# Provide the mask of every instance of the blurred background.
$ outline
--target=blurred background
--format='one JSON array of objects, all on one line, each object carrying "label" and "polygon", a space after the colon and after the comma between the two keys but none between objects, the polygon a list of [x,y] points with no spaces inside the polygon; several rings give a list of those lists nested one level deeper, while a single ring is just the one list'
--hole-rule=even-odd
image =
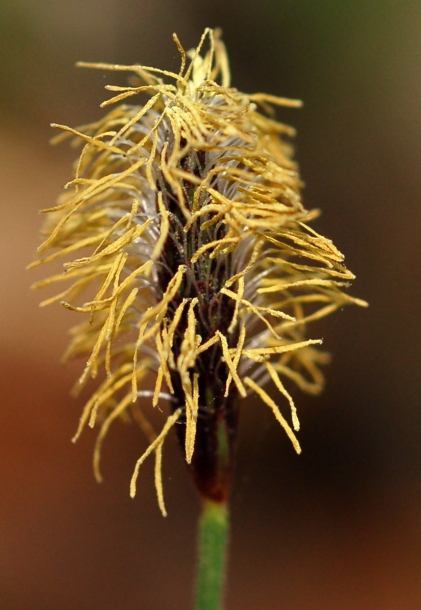
[{"label": "blurred background", "polygon": [[76,60],[143,64],[178,70],[179,58],[171,37],[175,30],[186,49],[196,45],[205,26],[222,26],[231,61],[233,85],[244,91],[261,91],[304,100],[303,110],[280,110],[279,119],[297,126],[296,151],[305,183],[305,205],[324,210],[314,227],[335,241],[357,277],[351,293],[369,301],[370,309],[348,308],[313,331],[333,354],[324,394],[316,399],[294,394],[300,412],[302,455],[298,458],[271,414],[259,402],[248,401],[242,411],[236,482],[232,499],[232,533],[227,610],[317,610],[418,610],[421,606],[421,403],[418,386],[420,344],[421,118],[421,2],[400,0],[240,0],[225,1],[161,0],[2,0],[0,22],[0,190],[2,207],[0,265],[1,408],[0,413],[0,597],[3,610],[168,610],[189,608],[193,575],[198,504],[174,439],[167,443],[164,455],[164,479],[169,516],[163,520],[156,505],[151,461],[142,468],[136,500],[129,500],[129,482],[135,461],[146,446],[135,427],[117,423],[105,446],[103,458],[104,485],[94,482],[90,463],[95,433],[86,431],[76,446],[70,444],[83,402],[68,395],[84,363],[78,362],[62,367],[59,362],[75,315],[56,306],[39,310],[40,293],[30,292],[29,285],[48,270],[26,272],[25,267],[36,255],[41,221],[37,210],[53,205],[62,186],[70,177],[75,153],[66,146],[50,147],[51,121],[75,126],[103,115],[99,105],[109,94],[102,89],[106,83],[123,83],[117,75],[74,68]]}]

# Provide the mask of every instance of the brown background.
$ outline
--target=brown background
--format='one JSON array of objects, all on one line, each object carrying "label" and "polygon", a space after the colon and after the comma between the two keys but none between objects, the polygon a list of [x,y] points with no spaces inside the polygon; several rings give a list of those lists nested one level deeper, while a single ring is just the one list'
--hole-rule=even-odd
[{"label": "brown background", "polygon": [[41,310],[37,306],[40,295],[29,291],[28,285],[45,272],[25,272],[25,265],[35,256],[40,222],[37,210],[51,206],[69,175],[74,152],[49,146],[51,121],[73,125],[99,117],[104,85],[113,75],[73,69],[77,60],[141,63],[176,69],[180,63],[170,35],[175,30],[186,47],[195,46],[205,25],[222,27],[230,54],[234,85],[245,91],[261,90],[305,100],[304,109],[281,112],[280,118],[298,127],[297,154],[305,181],[306,206],[324,209],[316,228],[333,239],[347,255],[347,265],[358,275],[352,293],[370,301],[370,310],[346,309],[314,331],[334,354],[324,395],[316,399],[296,395],[301,418],[303,455],[298,457],[266,408],[250,400],[243,409],[236,483],[232,500],[232,538],[227,609],[418,610],[421,606],[421,477],[419,367],[420,340],[421,118],[421,3],[398,0],[302,1],[97,0],[3,0],[0,30],[0,188],[2,208],[0,266],[1,411],[0,478],[0,603],[2,610],[179,610],[189,607],[198,505],[174,440],[166,445],[164,472],[169,518],[160,517],[154,495],[150,462],[140,473],[138,498],[132,502],[127,492],[132,469],[145,444],[134,427],[117,424],[104,449],[104,485],[96,485],[90,467],[94,433],[86,432],[76,447],[70,443],[83,401],[69,398],[69,390],[83,363],[60,367],[59,360],[74,315],[57,307]]}]

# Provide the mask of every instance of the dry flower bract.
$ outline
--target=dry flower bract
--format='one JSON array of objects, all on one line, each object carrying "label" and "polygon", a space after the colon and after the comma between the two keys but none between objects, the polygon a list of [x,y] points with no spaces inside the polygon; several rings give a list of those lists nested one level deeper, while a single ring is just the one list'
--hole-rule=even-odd
[{"label": "dry flower bract", "polygon": [[[133,496],[140,464],[151,453],[155,453],[155,478],[160,508],[165,515],[161,477],[162,446],[169,431],[174,425],[184,446],[186,459],[201,494],[222,500],[228,491],[236,427],[238,398],[254,393],[270,408],[299,453],[300,447],[295,433],[299,428],[295,405],[286,385],[293,383],[310,394],[320,392],[324,381],[319,366],[327,361],[327,355],[318,349],[319,339],[307,339],[307,325],[350,303],[365,304],[342,291],[354,276],[343,265],[343,256],[331,242],[306,224],[317,215],[304,209],[300,195],[300,179],[288,140],[295,130],[274,120],[273,106],[299,106],[300,102],[262,94],[247,95],[231,87],[227,54],[218,33],[207,29],[197,49],[186,53],[174,35],[181,58],[179,73],[136,65],[80,64],[91,68],[132,73],[130,87],[106,86],[114,95],[101,106],[114,108],[98,122],[75,129],[55,124],[67,135],[83,145],[73,180],[67,184],[57,206],[47,211],[40,259],[35,265],[64,257],[64,272],[37,283],[41,286],[65,283],[64,289],[41,305],[57,301],[86,319],[73,329],[67,356],[88,358],[80,385],[103,369],[105,374],[85,407],[75,439],[86,426],[101,422],[93,459],[96,476],[100,479],[99,461],[102,442],[114,420],[129,412],[149,439],[149,447],[137,463],[130,487]],[[144,413],[144,406],[168,403],[172,411],[159,434],[154,432]],[[275,401],[263,387],[271,380],[280,395]],[[153,374],[154,390],[145,389],[145,380]],[[148,98],[143,105],[128,104],[135,98]],[[281,413],[289,404],[291,415]]]}]

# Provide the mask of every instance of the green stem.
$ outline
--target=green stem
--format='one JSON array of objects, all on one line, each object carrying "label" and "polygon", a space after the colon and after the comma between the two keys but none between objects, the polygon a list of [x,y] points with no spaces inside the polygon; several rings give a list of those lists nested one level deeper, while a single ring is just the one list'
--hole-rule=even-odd
[{"label": "green stem", "polygon": [[228,508],[226,504],[204,500],[202,513],[199,524],[199,536],[198,563],[196,597],[196,610],[222,610],[222,600],[225,577],[228,524]]}]

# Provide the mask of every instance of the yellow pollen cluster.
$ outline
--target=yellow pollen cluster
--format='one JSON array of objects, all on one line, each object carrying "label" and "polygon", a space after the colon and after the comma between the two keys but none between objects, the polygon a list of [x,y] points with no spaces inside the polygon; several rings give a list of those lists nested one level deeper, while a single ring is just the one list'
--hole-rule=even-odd
[{"label": "yellow pollen cluster", "polygon": [[[294,384],[306,392],[318,393],[324,382],[319,366],[329,358],[315,347],[322,341],[306,338],[308,324],[350,304],[366,305],[342,291],[355,276],[343,266],[343,256],[330,241],[317,233],[307,225],[317,214],[303,208],[300,193],[301,183],[288,140],[295,130],[274,120],[273,105],[299,107],[299,102],[262,94],[247,95],[231,87],[227,54],[217,31],[206,30],[197,49],[186,53],[174,35],[182,61],[179,73],[136,65],[80,64],[95,69],[130,72],[134,79],[128,87],[106,86],[114,95],[101,106],[115,106],[101,121],[75,129],[56,124],[62,131],[83,146],[74,174],[57,206],[47,211],[40,259],[34,265],[65,258],[64,271],[36,284],[39,288],[66,282],[66,288],[43,302],[42,306],[58,301],[65,307],[88,318],[72,330],[72,339],[66,357],[83,356],[87,361],[79,386],[104,371],[102,380],[83,410],[75,441],[85,426],[101,422],[94,453],[94,471],[100,481],[100,447],[113,421],[130,412],[148,439],[149,446],[136,465],[129,492],[134,496],[139,468],[147,456],[155,452],[155,480],[160,508],[165,515],[161,469],[163,441],[177,421],[185,423],[185,455],[188,463],[192,462],[201,410],[216,408],[200,391],[207,364],[225,367],[224,396],[256,394],[272,411],[299,453],[300,447],[294,432],[300,428],[294,402],[283,382]],[[140,406],[146,398],[155,406],[165,400],[174,408],[159,434],[155,433]],[[291,409],[291,424],[263,386],[270,380]],[[149,98],[143,105],[130,105],[126,102],[137,95]],[[152,375],[154,389],[141,389]],[[201,55],[206,41],[210,49]]]}]

